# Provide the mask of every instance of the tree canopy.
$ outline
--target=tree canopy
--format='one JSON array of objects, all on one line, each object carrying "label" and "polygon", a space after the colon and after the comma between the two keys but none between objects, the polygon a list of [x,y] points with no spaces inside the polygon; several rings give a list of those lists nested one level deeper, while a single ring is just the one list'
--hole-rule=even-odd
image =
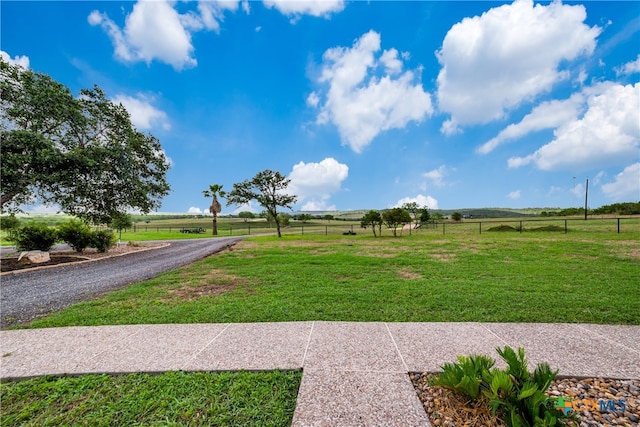
[{"label": "tree canopy", "polygon": [[82,89],[78,98],[74,97],[68,88],[44,74],[30,71],[0,60],[0,90],[1,94],[0,123],[2,157],[0,207],[3,211],[18,212],[22,205],[38,202],[60,205],[61,211],[88,221],[106,225],[119,213],[132,209],[147,213],[160,207],[162,198],[171,190],[165,178],[170,165],[157,137],[140,132],[132,125],[129,114],[122,105],[111,102],[100,88]]},{"label": "tree canopy", "polygon": [[420,209],[419,205],[415,202],[407,202],[409,203],[405,203],[400,207],[410,213],[416,223],[418,222],[418,214]]},{"label": "tree canopy", "polygon": [[376,236],[376,226],[378,229],[379,234],[381,235],[381,230],[383,222],[380,212],[374,210],[370,210],[365,214],[361,220],[361,227],[366,229],[370,225],[375,238]]},{"label": "tree canopy", "polygon": [[120,240],[121,238],[123,229],[131,228],[133,226],[133,222],[132,218],[129,214],[125,213],[117,213],[111,220],[109,224],[110,227],[114,228],[119,231],[120,235]]},{"label": "tree canopy", "polygon": [[420,222],[425,223],[430,221],[431,219],[431,215],[430,211],[428,207],[424,207],[419,211],[420,213]]},{"label": "tree canopy", "polygon": [[296,216],[296,219],[302,221],[304,224],[314,218],[313,217],[311,214],[305,213],[301,213]]},{"label": "tree canopy", "polygon": [[249,211],[242,211],[238,213],[238,217],[244,219],[245,223],[248,219],[254,219],[256,216],[253,212]]},{"label": "tree canopy", "polygon": [[409,213],[405,210],[401,208],[394,208],[385,211],[382,213],[382,217],[383,221],[392,231],[394,237],[397,237],[397,228],[402,225],[406,223],[411,223],[412,219]]},{"label": "tree canopy", "polygon": [[297,196],[284,193],[290,181],[279,172],[267,169],[257,174],[250,180],[246,180],[242,182],[233,184],[233,188],[231,192],[227,193],[227,205],[242,205],[248,203],[252,200],[256,200],[267,212],[274,220],[276,224],[278,237],[281,237],[281,220],[278,215],[278,207],[289,208],[297,201]]}]

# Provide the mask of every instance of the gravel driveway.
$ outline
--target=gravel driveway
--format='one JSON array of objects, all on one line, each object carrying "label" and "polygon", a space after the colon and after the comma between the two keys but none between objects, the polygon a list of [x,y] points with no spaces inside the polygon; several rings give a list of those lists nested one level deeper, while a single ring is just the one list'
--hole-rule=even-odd
[{"label": "gravel driveway", "polygon": [[0,328],[29,321],[38,316],[62,309],[74,303],[94,298],[102,293],[153,277],[163,272],[178,268],[222,250],[245,237],[219,238],[194,239],[170,241],[167,247],[128,254],[124,256],[102,259],[94,262],[63,266],[43,270],[4,275],[0,279],[1,283],[0,294]]}]

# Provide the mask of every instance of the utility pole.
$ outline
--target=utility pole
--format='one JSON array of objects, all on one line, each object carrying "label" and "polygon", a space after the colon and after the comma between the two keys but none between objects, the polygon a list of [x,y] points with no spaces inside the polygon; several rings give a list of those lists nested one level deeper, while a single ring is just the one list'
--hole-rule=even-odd
[{"label": "utility pole", "polygon": [[586,181],[585,198],[584,217],[585,221],[587,220],[588,208],[588,186],[589,182],[587,177]]}]

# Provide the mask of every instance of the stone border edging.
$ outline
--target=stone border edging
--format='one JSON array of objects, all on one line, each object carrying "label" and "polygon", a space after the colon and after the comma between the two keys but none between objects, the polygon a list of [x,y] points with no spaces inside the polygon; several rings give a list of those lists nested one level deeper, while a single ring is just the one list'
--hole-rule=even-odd
[{"label": "stone border edging", "polygon": [[38,271],[48,269],[61,267],[69,265],[75,265],[98,261],[117,257],[124,256],[135,253],[143,252],[155,249],[159,249],[170,246],[172,243],[165,242],[159,246],[146,248],[138,250],[133,252],[129,252],[107,256],[100,258],[90,259],[86,259],[74,262],[63,263],[54,265],[43,266],[10,271],[0,273],[0,277],[7,275],[11,275],[20,274],[28,272]]}]

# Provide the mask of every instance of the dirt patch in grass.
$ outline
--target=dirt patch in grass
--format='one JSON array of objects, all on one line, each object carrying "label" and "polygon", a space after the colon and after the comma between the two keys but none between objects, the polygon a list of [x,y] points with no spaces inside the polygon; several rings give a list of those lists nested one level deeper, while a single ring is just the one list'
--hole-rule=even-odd
[{"label": "dirt patch in grass", "polygon": [[456,259],[456,254],[454,253],[449,253],[445,252],[443,253],[435,253],[429,254],[430,257],[438,261],[443,262],[452,262]]},{"label": "dirt patch in grass", "polygon": [[[244,241],[238,243],[234,246],[234,250],[242,251],[245,250],[254,250],[252,249],[260,250],[272,248],[283,249],[283,250],[293,248],[308,248],[320,251],[324,250],[325,245],[318,244],[317,242],[313,242],[289,240],[279,241],[259,242],[253,242],[244,240]],[[332,243],[333,244],[340,244],[340,242]],[[245,257],[247,254],[243,254]]]},{"label": "dirt patch in grass", "polygon": [[[295,240],[288,240],[277,241],[263,242],[258,246],[261,248],[278,248],[283,249],[296,247],[301,248],[318,248],[322,246],[319,243],[311,241]],[[331,244],[340,244],[341,242],[339,241]]]},{"label": "dirt patch in grass", "polygon": [[210,272],[204,275],[200,272],[189,273],[183,272],[181,276],[190,283],[179,287],[167,290],[171,297],[162,299],[164,301],[176,300],[187,301],[192,301],[195,299],[208,296],[216,296],[226,292],[232,291],[240,287],[244,287],[248,290],[246,280],[213,268]]},{"label": "dirt patch in grass", "polygon": [[234,290],[238,287],[238,283],[227,283],[225,284],[215,284],[196,286],[187,285],[176,289],[169,290],[168,293],[172,295],[172,298],[164,299],[165,301],[170,300],[178,299],[182,301],[192,301],[198,298],[209,296],[215,296]]},{"label": "dirt patch in grass", "polygon": [[337,253],[337,251],[328,247],[325,247],[321,248],[316,248],[308,252],[311,254],[314,255],[328,255]]},{"label": "dirt patch in grass", "polygon": [[393,258],[398,256],[398,254],[394,253],[384,252],[372,253],[374,252],[371,252],[367,253],[362,253],[358,255],[379,258]]},{"label": "dirt patch in grass", "polygon": [[640,244],[636,241],[614,241],[608,242],[609,250],[610,254],[622,258],[629,258],[637,261],[640,260]]},{"label": "dirt patch in grass", "polygon": [[234,245],[234,250],[255,249],[259,248],[262,246],[257,243],[253,241],[243,240],[241,240]]},{"label": "dirt patch in grass", "polygon": [[418,273],[412,272],[408,270],[401,270],[397,273],[401,278],[409,280],[415,280],[422,279],[423,277],[424,276]]},{"label": "dirt patch in grass", "polygon": [[374,242],[368,242],[363,244],[359,244],[357,255],[364,256],[380,258],[391,258],[396,257],[403,253],[411,250],[411,248],[406,246],[390,246],[386,245],[382,246]]}]

